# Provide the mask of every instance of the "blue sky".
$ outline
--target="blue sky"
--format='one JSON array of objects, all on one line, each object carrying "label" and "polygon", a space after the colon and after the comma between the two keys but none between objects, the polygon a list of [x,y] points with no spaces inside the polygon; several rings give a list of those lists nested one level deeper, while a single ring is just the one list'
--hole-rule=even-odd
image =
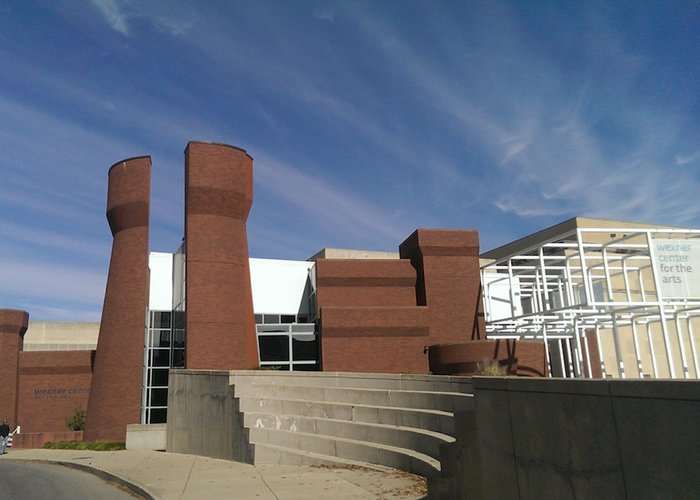
[{"label": "blue sky", "polygon": [[183,235],[183,152],[188,139],[223,142],[245,148],[254,158],[255,195],[248,226],[251,257],[305,259],[323,247],[392,250],[417,227],[478,228],[483,251],[577,215],[700,227],[700,2],[434,1],[156,1],[88,0],[84,1],[4,1],[0,7],[0,306],[29,310],[31,319],[99,321],[112,238],[104,215],[108,166],[129,156],[152,155],[151,250],[174,251]]}]

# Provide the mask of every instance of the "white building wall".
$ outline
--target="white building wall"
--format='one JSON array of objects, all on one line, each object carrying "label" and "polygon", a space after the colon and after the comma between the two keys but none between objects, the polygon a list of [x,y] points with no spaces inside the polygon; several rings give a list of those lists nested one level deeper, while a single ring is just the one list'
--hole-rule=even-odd
[{"label": "white building wall", "polygon": [[150,252],[149,257],[150,283],[149,290],[149,309],[154,310],[168,311],[172,310],[172,278],[173,253]]},{"label": "white building wall", "polygon": [[250,265],[253,305],[255,314],[273,313],[278,314],[298,314],[305,296],[305,291],[309,275],[309,270],[314,266],[314,262],[250,258]]}]

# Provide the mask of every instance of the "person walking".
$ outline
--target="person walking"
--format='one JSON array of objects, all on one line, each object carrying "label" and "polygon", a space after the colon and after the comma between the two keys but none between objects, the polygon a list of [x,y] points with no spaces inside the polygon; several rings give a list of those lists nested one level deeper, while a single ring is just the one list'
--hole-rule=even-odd
[{"label": "person walking", "polygon": [[6,419],[3,419],[3,423],[0,426],[0,455],[5,454],[9,438],[10,432],[10,428]]}]

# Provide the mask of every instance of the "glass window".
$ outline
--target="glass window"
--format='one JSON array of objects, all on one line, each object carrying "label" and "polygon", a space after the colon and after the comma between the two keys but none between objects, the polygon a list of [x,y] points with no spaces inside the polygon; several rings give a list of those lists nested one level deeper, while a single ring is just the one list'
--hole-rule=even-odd
[{"label": "glass window", "polygon": [[255,314],[255,323],[258,324],[262,324],[263,322],[263,315],[261,314]]},{"label": "glass window", "polygon": [[314,361],[318,360],[318,343],[315,335],[294,335],[292,340],[293,356],[293,360],[297,360]]},{"label": "glass window", "polygon": [[263,314],[263,323],[268,324],[276,324],[280,323],[280,315],[269,314],[265,314],[264,316]]},{"label": "glass window", "polygon": [[168,389],[151,389],[151,406],[167,406],[167,397]]},{"label": "glass window", "polygon": [[296,316],[294,315],[281,315],[281,320],[280,322],[284,324],[293,323],[296,321]]},{"label": "glass window", "polygon": [[167,413],[167,408],[160,409],[150,409],[150,419],[149,423],[155,424],[156,423],[166,423]]},{"label": "glass window", "polygon": [[305,364],[296,364],[296,362],[293,366],[293,370],[296,371],[319,371],[320,367],[319,363]]},{"label": "glass window", "polygon": [[156,386],[167,387],[168,383],[168,377],[169,369],[151,369],[150,372],[149,382],[148,386]]},{"label": "glass window", "polygon": [[167,349],[152,349],[152,366],[157,367],[170,367],[170,351]]},{"label": "glass window", "polygon": [[260,336],[259,339],[260,357],[261,361],[289,361],[289,341],[287,336]]},{"label": "glass window", "polygon": [[174,349],[172,352],[173,357],[172,360],[172,367],[177,368],[183,368],[185,365],[185,349]]}]

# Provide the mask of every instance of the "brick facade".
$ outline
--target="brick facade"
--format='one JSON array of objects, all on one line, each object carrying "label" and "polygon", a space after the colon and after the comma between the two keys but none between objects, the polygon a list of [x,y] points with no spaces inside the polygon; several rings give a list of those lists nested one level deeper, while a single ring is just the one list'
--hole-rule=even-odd
[{"label": "brick facade", "polygon": [[20,353],[19,378],[19,401],[17,422],[21,427],[22,433],[47,432],[67,432],[66,421],[73,416],[78,408],[87,409],[91,385],[93,363],[95,351],[33,351]]},{"label": "brick facade", "polygon": [[0,381],[2,381],[2,394],[0,394],[0,423],[3,418],[7,419],[11,426],[15,426],[17,421],[18,391],[19,377],[18,379],[19,354],[22,348],[23,337],[27,329],[29,316],[27,312],[13,309],[0,309]]}]

